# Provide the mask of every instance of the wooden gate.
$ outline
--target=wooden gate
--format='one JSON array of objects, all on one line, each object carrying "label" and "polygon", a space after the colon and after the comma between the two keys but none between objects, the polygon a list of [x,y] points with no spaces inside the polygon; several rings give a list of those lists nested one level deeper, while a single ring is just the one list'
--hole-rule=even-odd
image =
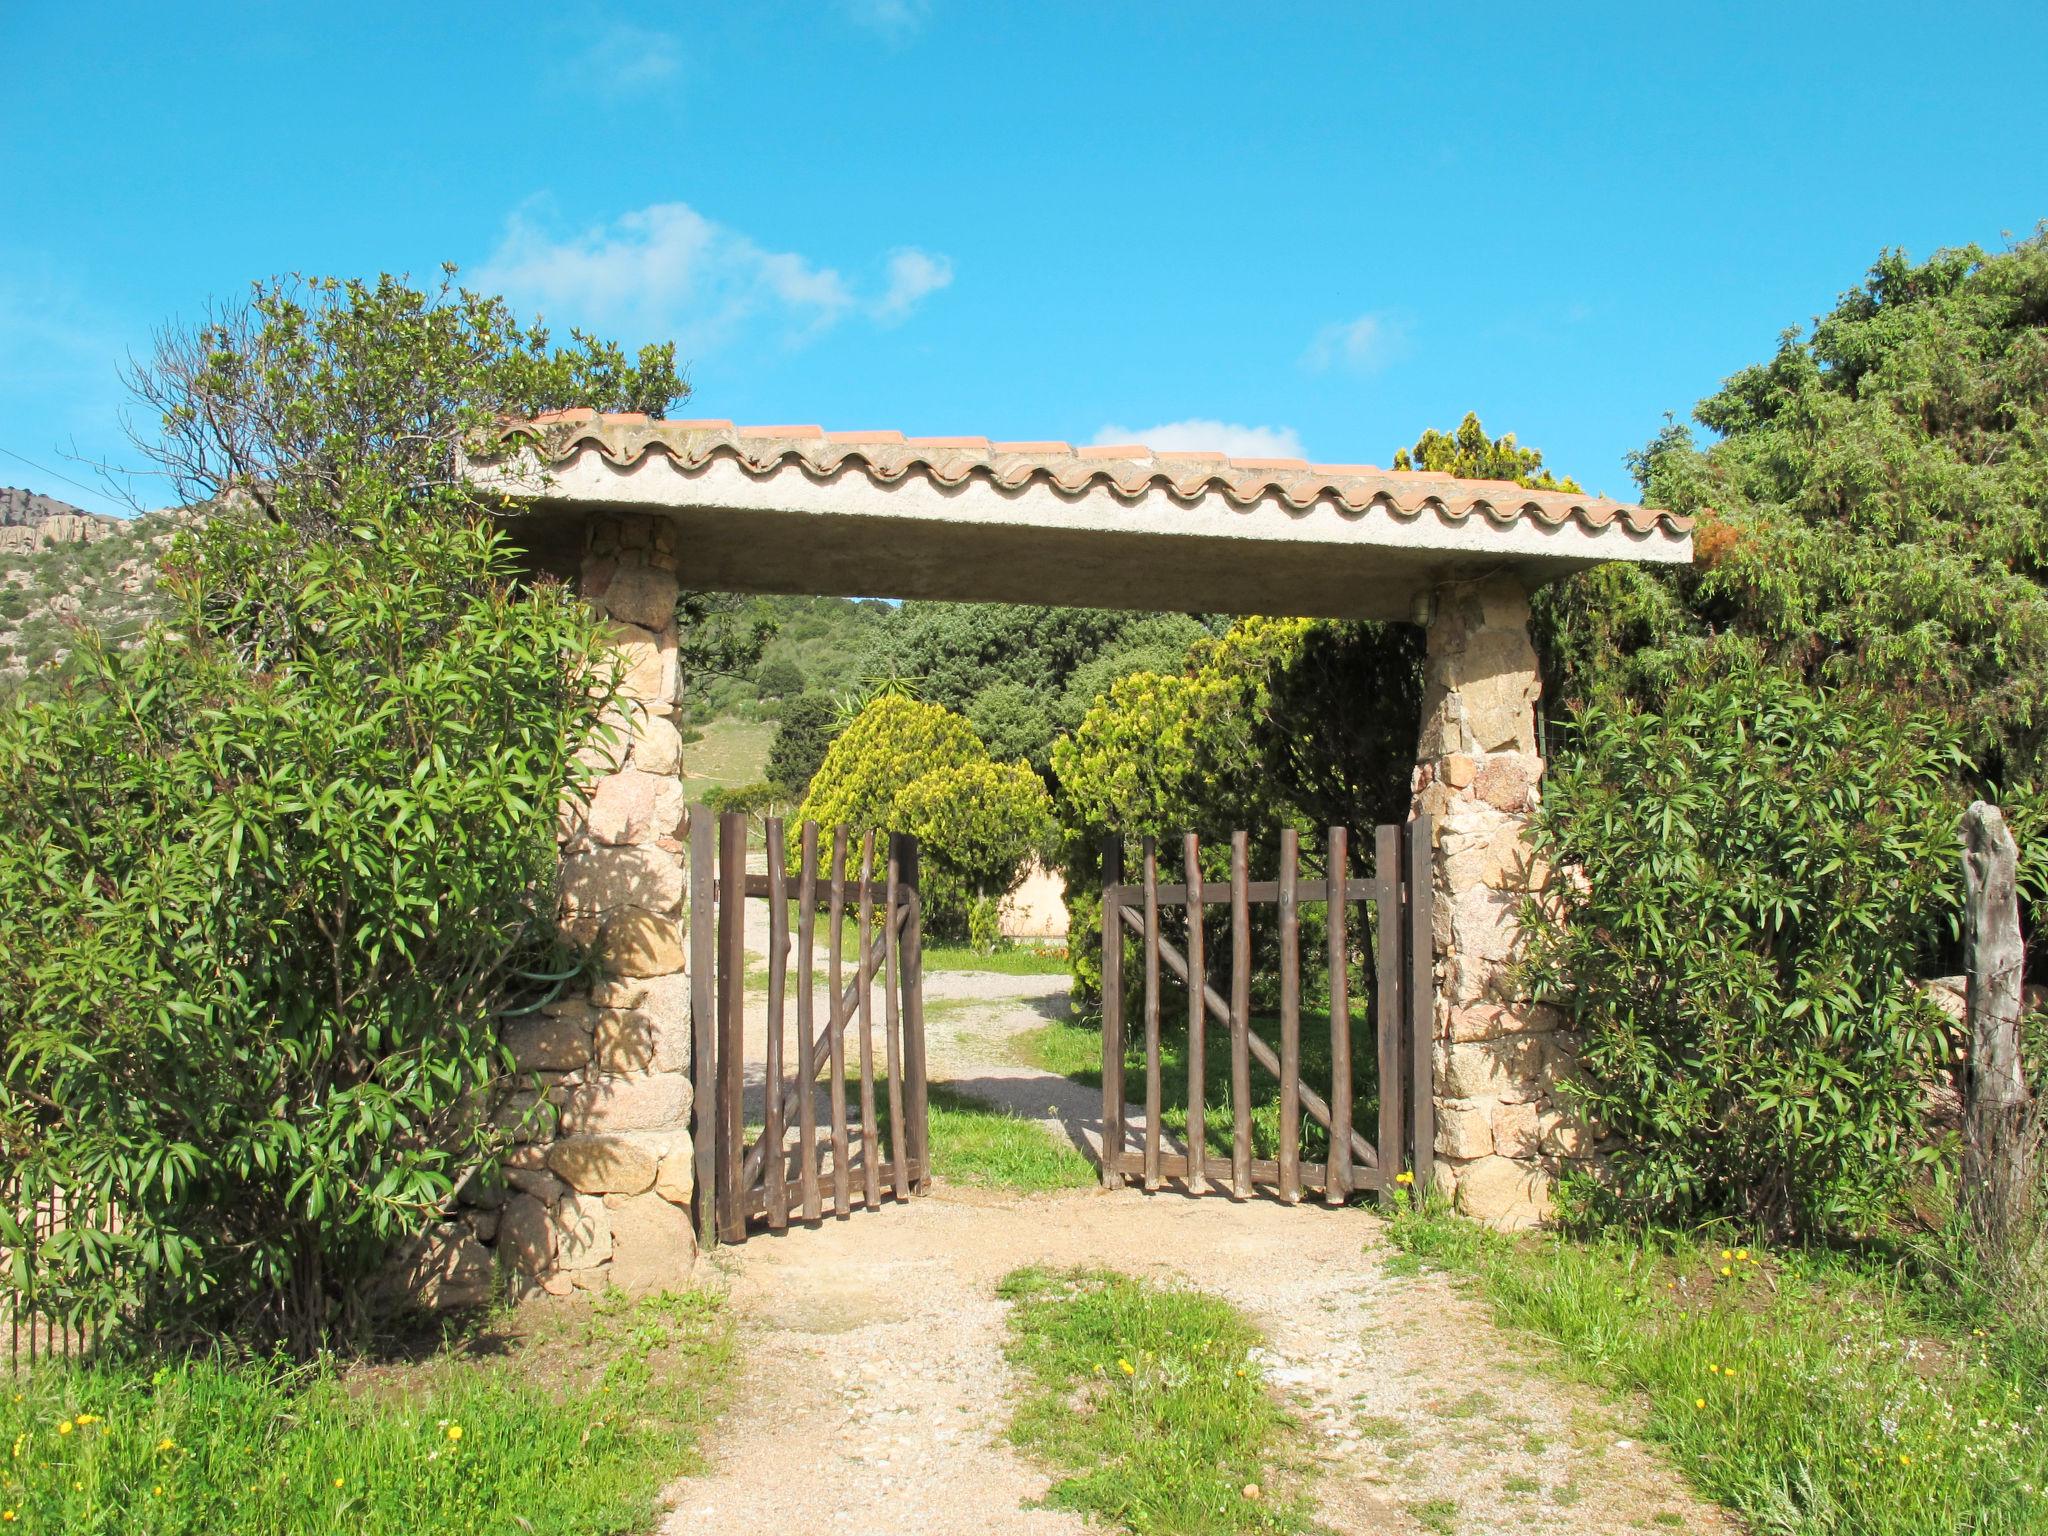
[{"label": "wooden gate", "polygon": [[[814,821],[799,828],[797,874],[789,876],[783,821],[765,821],[765,874],[747,873],[749,817],[696,811],[690,824],[690,931],[698,1225],[703,1246],[741,1241],[756,1223],[773,1230],[880,1206],[885,1189],[898,1201],[925,1191],[931,1177],[922,998],[918,843],[908,835],[890,835],[879,850],[875,835],[834,828],[825,847]],[[746,899],[766,900],[767,970],[757,1079],[751,1084],[745,933]],[[819,1007],[817,951],[822,894],[826,992]],[[877,1076],[875,983],[881,981],[882,1073]],[[848,1040],[857,1045],[854,1104],[849,1106]],[[845,975],[848,912],[854,918],[852,978]],[[752,1087],[758,1087],[758,1122],[748,1116]],[[793,1037],[784,1028],[794,985]]]},{"label": "wooden gate", "polygon": [[[1104,1185],[1115,1189],[1134,1176],[1150,1191],[1173,1179],[1195,1194],[1223,1185],[1237,1199],[1264,1185],[1292,1203],[1307,1185],[1336,1205],[1358,1190],[1375,1189],[1389,1202],[1405,1167],[1426,1188],[1433,1155],[1430,817],[1406,824],[1376,828],[1372,878],[1350,878],[1348,829],[1330,828],[1321,878],[1301,879],[1297,834],[1282,830],[1276,880],[1250,880],[1247,833],[1233,833],[1227,885],[1205,884],[1196,835],[1181,841],[1182,880],[1162,884],[1154,839],[1142,840],[1139,879],[1126,882],[1122,839],[1105,844],[1102,931]],[[1300,907],[1321,902],[1327,909],[1329,1066],[1326,1082],[1310,1083],[1302,1069]],[[1379,1105],[1373,1126],[1354,1125],[1355,1082],[1349,974],[1353,909],[1362,909],[1373,965],[1372,1017]],[[1187,1000],[1185,1153],[1170,1152],[1163,1136],[1162,966],[1178,980]],[[1133,1151],[1126,1139],[1125,940],[1135,935],[1141,951],[1144,1078],[1142,1145]],[[1279,974],[1277,1048],[1255,1028],[1251,1005],[1253,908],[1277,907]],[[1228,1033],[1231,1137],[1227,1160],[1207,1148],[1208,1023]],[[1279,1082],[1276,1157],[1253,1158],[1253,1064]],[[1209,982],[1207,908],[1228,906],[1228,1000]],[[1304,1168],[1300,1155],[1303,1112],[1328,1133],[1328,1158]],[[1162,936],[1161,916],[1178,908],[1185,917],[1186,953]]]}]

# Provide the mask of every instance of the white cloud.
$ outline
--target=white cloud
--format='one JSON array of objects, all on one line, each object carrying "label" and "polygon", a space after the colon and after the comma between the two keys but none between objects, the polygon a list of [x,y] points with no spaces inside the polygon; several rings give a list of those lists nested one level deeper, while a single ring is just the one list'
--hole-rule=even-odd
[{"label": "white cloud", "polygon": [[903,247],[892,252],[888,261],[888,289],[870,311],[882,323],[894,323],[901,320],[925,297],[949,285],[953,278],[953,266],[949,257],[931,254],[914,247]]},{"label": "white cloud", "polygon": [[1304,366],[1320,371],[1338,367],[1357,372],[1375,372],[1387,366],[1405,350],[1406,328],[1399,320],[1383,312],[1369,312],[1350,320],[1326,325],[1316,333],[1302,359]]},{"label": "white cloud", "polygon": [[922,28],[929,16],[931,0],[843,0],[844,9],[855,23],[893,39],[899,39]]},{"label": "white cloud", "polygon": [[1094,436],[1094,445],[1144,444],[1155,449],[1218,451],[1232,457],[1261,458],[1276,457],[1303,458],[1307,455],[1297,431],[1292,427],[1242,424],[1212,419],[1192,418],[1139,429],[1108,423]]},{"label": "white cloud", "polygon": [[683,51],[678,36],[627,22],[614,22],[603,25],[583,48],[564,61],[561,74],[574,85],[612,96],[630,95],[669,82],[682,73]]},{"label": "white cloud", "polygon": [[554,320],[641,336],[674,336],[693,353],[715,348],[747,329],[764,331],[787,344],[801,343],[857,311],[887,325],[902,321],[924,297],[951,282],[951,260],[905,246],[887,258],[885,286],[863,294],[839,271],[797,253],[770,251],[743,233],[709,218],[683,202],[652,204],[576,234],[557,235],[544,227],[536,203],[514,212],[496,249],[474,274],[476,284],[537,308]]}]

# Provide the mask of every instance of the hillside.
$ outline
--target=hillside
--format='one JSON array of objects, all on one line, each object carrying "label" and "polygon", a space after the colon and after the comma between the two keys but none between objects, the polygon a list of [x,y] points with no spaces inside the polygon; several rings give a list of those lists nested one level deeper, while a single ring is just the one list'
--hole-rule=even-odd
[{"label": "hillside", "polygon": [[100,516],[28,490],[0,487],[0,690],[17,686],[26,676],[65,659],[81,625],[95,625],[119,644],[133,642],[157,611],[155,562],[176,527],[175,515],[164,511],[129,520]]}]

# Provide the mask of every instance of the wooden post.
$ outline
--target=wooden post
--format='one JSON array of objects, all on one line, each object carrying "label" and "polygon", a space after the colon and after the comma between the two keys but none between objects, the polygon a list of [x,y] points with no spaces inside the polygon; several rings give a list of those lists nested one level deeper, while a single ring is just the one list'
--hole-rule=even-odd
[{"label": "wooden post", "polygon": [[880,1203],[880,1161],[883,1150],[876,1117],[871,971],[867,958],[872,944],[872,890],[874,831],[868,828],[862,836],[857,913],[857,954],[861,957],[857,972],[857,1006],[860,1036],[859,1043],[861,1137],[864,1199],[868,1210],[873,1211]]},{"label": "wooden post", "polygon": [[784,828],[781,818],[769,817],[764,827],[769,892],[768,981],[764,1082],[764,1124],[766,1215],[769,1229],[779,1231],[787,1228],[786,1156],[783,1112],[784,1082],[783,1019],[787,977],[788,916],[784,864]]},{"label": "wooden post", "polygon": [[1402,894],[1402,829],[1392,824],[1376,828],[1375,851],[1374,908],[1377,933],[1374,1014],[1380,1103],[1377,1134],[1381,1206],[1393,1206],[1397,1192],[1396,1176],[1406,1167],[1405,1064],[1403,1041],[1410,1027],[1406,1002],[1406,924]]},{"label": "wooden post", "polygon": [[748,817],[742,813],[727,812],[720,817],[719,987],[720,1017],[718,1084],[717,1206],[721,1240],[733,1243],[744,1239],[747,1201],[741,1178],[744,1126],[742,1111],[745,1061],[744,914]]},{"label": "wooden post", "polygon": [[1328,830],[1326,861],[1327,891],[1327,954],[1331,1056],[1331,1121],[1325,1185],[1325,1203],[1341,1206],[1352,1190],[1351,1136],[1353,1108],[1348,981],[1348,830],[1335,825]]},{"label": "wooden post", "polygon": [[1435,1026],[1435,991],[1433,913],[1433,817],[1423,814],[1408,822],[1407,875],[1408,957],[1409,965],[1407,993],[1411,1111],[1413,1126],[1413,1162],[1417,1198],[1428,1188],[1433,1173],[1434,1127],[1433,1053]]},{"label": "wooden post", "polygon": [[845,825],[834,827],[830,874],[828,955],[829,995],[828,1029],[830,1102],[835,1216],[841,1220],[850,1217],[851,1200],[849,1135],[847,1130],[844,1031],[846,1015],[842,966],[846,861],[848,837]]},{"label": "wooden post", "polygon": [[1188,1190],[1194,1194],[1206,1193],[1208,1186],[1205,1170],[1205,1097],[1206,969],[1202,877],[1197,834],[1190,832],[1184,835],[1184,876],[1187,888],[1188,1037],[1186,1051],[1188,1078]]},{"label": "wooden post", "polygon": [[1232,988],[1230,1013],[1233,1126],[1232,1196],[1240,1200],[1250,1197],[1252,1177],[1250,1051],[1248,1040],[1250,1026],[1251,943],[1247,831],[1233,830],[1231,848]]},{"label": "wooden post", "polygon": [[1280,1197],[1284,1202],[1299,1202],[1300,1078],[1300,971],[1298,897],[1298,832],[1288,826],[1281,831],[1277,902],[1280,928],[1280,1116],[1278,1156]]},{"label": "wooden post", "polygon": [[2034,1131],[2031,1100],[2020,1050],[2025,950],[2019,922],[2016,845],[1998,808],[1978,800],[1969,806],[1961,825],[1965,882],[1964,937],[1969,1059],[1964,1075],[1964,1194],[1980,1246],[1995,1260],[2005,1254],[2031,1196]]},{"label": "wooden post", "polygon": [[819,1181],[816,1107],[814,991],[816,986],[814,945],[818,828],[814,820],[802,824],[800,847],[798,934],[800,990],[797,998],[799,1114],[799,1129],[803,1158],[800,1182],[804,1219],[811,1223],[821,1219],[822,1205]]},{"label": "wooden post", "polygon": [[692,1026],[693,1074],[694,1195],[700,1246],[708,1250],[716,1246],[715,1191],[716,1102],[715,883],[716,838],[712,813],[699,805],[690,812],[688,833],[690,869],[689,928],[689,990]]},{"label": "wooden post", "polygon": [[1107,837],[1103,847],[1103,877],[1101,978],[1102,1050],[1102,1124],[1101,1169],[1104,1188],[1115,1189],[1123,1187],[1121,1160],[1124,1145],[1123,1116],[1122,962],[1123,942],[1120,887],[1123,876],[1123,849],[1121,837]]},{"label": "wooden post", "polygon": [[1142,841],[1142,873],[1144,884],[1144,1020],[1146,1059],[1144,1167],[1144,1184],[1147,1191],[1160,1188],[1162,1081],[1160,1050],[1160,997],[1158,883],[1156,840],[1148,835]]},{"label": "wooden post", "polygon": [[903,990],[904,1053],[908,1117],[908,1145],[914,1185],[920,1195],[928,1189],[931,1177],[928,1088],[922,998],[921,891],[921,854],[917,839],[906,834],[894,834],[891,848],[899,848],[901,875],[909,907],[905,913],[899,983]]},{"label": "wooden post", "polygon": [[906,1145],[906,1106],[903,1055],[899,1042],[901,1023],[899,995],[901,957],[898,918],[901,871],[898,839],[891,835],[887,844],[883,933],[885,953],[882,975],[892,1198],[900,1202],[908,1199],[910,1183]]}]

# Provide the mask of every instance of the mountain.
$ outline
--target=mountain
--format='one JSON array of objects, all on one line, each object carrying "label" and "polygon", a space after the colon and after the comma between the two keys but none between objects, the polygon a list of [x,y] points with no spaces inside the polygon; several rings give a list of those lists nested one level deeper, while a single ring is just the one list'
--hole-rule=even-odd
[{"label": "mountain", "polygon": [[51,497],[21,488],[0,487],[0,554],[24,554],[55,544],[88,544],[116,536],[122,528],[122,520],[85,511]]},{"label": "mountain", "polygon": [[49,496],[19,488],[0,488],[0,693],[16,687],[31,674],[59,664],[69,655],[81,626],[98,627],[117,645],[133,644],[160,611],[156,590],[156,563],[179,524],[175,513],[159,511],[128,520],[90,513]]}]

